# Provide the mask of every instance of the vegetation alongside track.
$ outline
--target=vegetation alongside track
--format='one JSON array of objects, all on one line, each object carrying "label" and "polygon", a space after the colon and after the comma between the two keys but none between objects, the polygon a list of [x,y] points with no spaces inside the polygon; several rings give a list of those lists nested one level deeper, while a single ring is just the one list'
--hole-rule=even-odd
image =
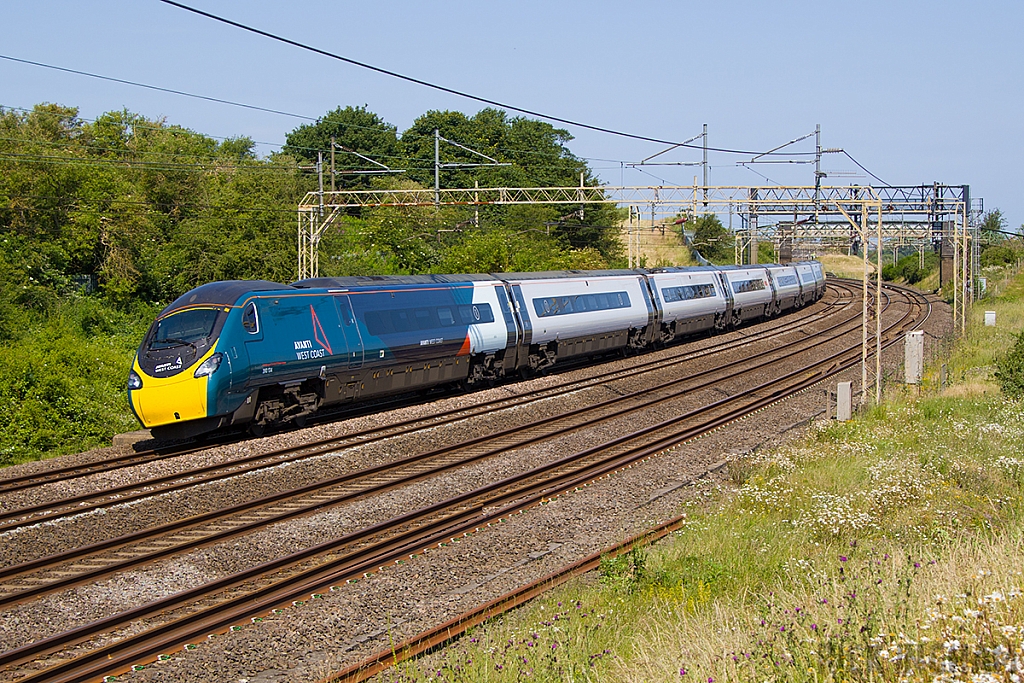
[{"label": "vegetation alongside track", "polygon": [[[1003,293],[975,308],[969,332],[946,360],[952,385],[942,390],[934,367],[918,396],[893,387],[884,403],[846,423],[815,424],[801,443],[751,455],[735,463],[724,486],[699,485],[687,527],[670,540],[604,563],[599,577],[558,589],[550,596],[471,633],[439,654],[395,667],[384,680],[509,681],[513,680],[674,681],[821,681],[872,680],[1019,681],[1024,675],[1024,499],[1024,397],[1009,398],[999,387],[1014,391],[1006,376],[1024,377],[1024,306],[1024,275],[1005,282]],[[982,326],[983,309],[997,311],[996,328]]]},{"label": "vegetation alongside track", "polygon": [[[0,408],[0,466],[109,444],[111,434],[138,427],[127,407],[125,383],[132,356],[148,324],[163,305],[196,285],[224,279],[266,279],[289,283],[296,275],[295,217],[298,201],[318,181],[307,165],[334,137],[338,144],[410,171],[406,180],[343,174],[340,185],[360,187],[432,182],[433,130],[513,166],[445,171],[444,184],[517,185],[573,185],[598,182],[588,166],[568,150],[569,133],[546,124],[486,109],[471,118],[458,112],[426,112],[403,134],[364,108],[341,108],[289,134],[285,152],[258,159],[252,139],[217,139],[126,111],[105,113],[92,122],[80,119],[75,108],[45,103],[29,111],[0,110]],[[624,266],[615,228],[618,212],[614,208],[587,205],[581,215],[562,216],[559,207],[485,207],[476,226],[472,209],[378,209],[344,217],[325,237],[320,265],[324,275],[515,271]],[[474,161],[471,154],[453,146],[444,152],[444,161]],[[364,163],[353,155],[341,154],[339,170],[352,171]]]}]

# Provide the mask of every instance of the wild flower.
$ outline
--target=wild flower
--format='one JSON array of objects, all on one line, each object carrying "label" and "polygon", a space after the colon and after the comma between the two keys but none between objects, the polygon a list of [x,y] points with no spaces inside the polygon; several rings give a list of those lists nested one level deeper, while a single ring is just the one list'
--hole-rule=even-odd
[{"label": "wild flower", "polygon": [[878,527],[874,518],[870,513],[856,511],[848,496],[819,492],[811,496],[813,503],[811,509],[803,512],[797,523],[801,527],[821,536],[836,536],[850,532],[861,531]]}]

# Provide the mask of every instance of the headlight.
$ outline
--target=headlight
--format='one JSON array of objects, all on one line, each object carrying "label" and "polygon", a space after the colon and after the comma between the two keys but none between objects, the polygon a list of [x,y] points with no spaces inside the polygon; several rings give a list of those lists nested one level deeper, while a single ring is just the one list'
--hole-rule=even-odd
[{"label": "headlight", "polygon": [[129,390],[136,390],[142,388],[142,381],[139,375],[132,369],[129,374],[127,385]]},{"label": "headlight", "polygon": [[224,355],[218,352],[213,354],[196,369],[193,377],[198,378],[210,375],[217,370]]}]

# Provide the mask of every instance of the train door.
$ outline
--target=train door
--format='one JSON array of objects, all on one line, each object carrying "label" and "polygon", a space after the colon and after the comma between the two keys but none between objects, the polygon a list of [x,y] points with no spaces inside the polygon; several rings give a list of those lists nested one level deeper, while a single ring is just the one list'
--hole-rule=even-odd
[{"label": "train door", "polygon": [[520,285],[511,285],[511,289],[513,297],[513,311],[520,330],[522,331],[521,342],[517,354],[517,362],[516,367],[521,368],[528,367],[529,361],[530,346],[532,342],[532,325],[530,315],[523,296]]},{"label": "train door", "polygon": [[264,336],[262,312],[257,304],[258,299],[252,299],[244,304],[241,321],[244,332],[244,346],[249,365],[249,380],[253,385],[267,384],[265,376],[272,374],[275,365],[264,343]]},{"label": "train door", "polygon": [[345,338],[348,349],[348,369],[356,369],[362,367],[364,359],[364,349],[360,331],[353,311],[349,295],[335,295],[335,299],[341,324],[341,329]]},{"label": "train door", "polygon": [[717,278],[725,300],[726,308],[720,326],[730,325],[732,323],[734,306],[735,301],[728,277],[722,271],[716,271],[715,274]]},{"label": "train door", "polygon": [[505,284],[493,287],[506,325],[507,333],[503,368],[510,373],[514,368],[518,367],[516,355],[521,335],[521,328],[512,312],[512,308]]}]

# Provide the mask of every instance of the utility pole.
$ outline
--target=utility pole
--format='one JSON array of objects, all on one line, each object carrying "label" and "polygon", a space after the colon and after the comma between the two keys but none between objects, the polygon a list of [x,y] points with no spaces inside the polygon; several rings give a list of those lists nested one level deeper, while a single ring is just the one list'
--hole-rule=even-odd
[{"label": "utility pole", "polygon": [[440,202],[439,181],[440,162],[439,157],[439,146],[440,140],[439,129],[435,127],[434,132],[434,187],[435,205],[439,206]]},{"label": "utility pole", "polygon": [[322,218],[324,211],[324,195],[323,172],[323,156],[322,151],[318,151],[317,171],[318,175],[318,187],[319,209],[319,214]]},{"label": "utility pole", "polygon": [[335,136],[331,136],[331,188],[332,192],[336,192],[335,171]]},{"label": "utility pole", "polygon": [[816,141],[815,172],[815,193],[814,198],[815,226],[818,222],[820,184],[822,175],[820,165],[822,152],[820,142],[820,124],[816,124],[816,129],[815,133]]},{"label": "utility pole", "polygon": [[703,131],[702,135],[703,139],[703,159],[702,163],[703,171],[703,205],[706,211],[708,205],[707,198],[708,176],[708,163],[707,156],[708,150],[707,127],[706,122],[703,126]]}]

